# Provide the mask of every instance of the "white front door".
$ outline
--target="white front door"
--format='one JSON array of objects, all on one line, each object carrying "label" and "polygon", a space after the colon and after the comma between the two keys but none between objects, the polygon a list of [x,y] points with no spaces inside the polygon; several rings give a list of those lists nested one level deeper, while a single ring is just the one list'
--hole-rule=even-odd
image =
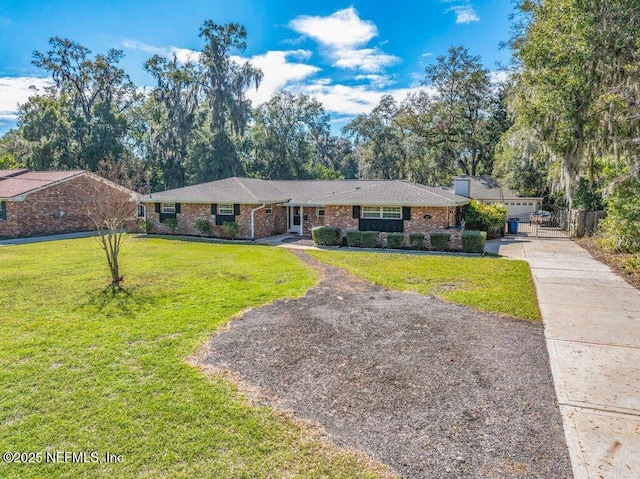
[{"label": "white front door", "polygon": [[290,206],[288,209],[288,231],[302,235],[303,222],[302,219],[302,207],[296,206]]}]

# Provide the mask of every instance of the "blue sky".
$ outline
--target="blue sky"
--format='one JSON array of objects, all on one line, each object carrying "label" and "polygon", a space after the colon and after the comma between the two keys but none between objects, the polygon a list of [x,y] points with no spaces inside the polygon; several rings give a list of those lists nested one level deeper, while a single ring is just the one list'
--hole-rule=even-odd
[{"label": "blue sky", "polygon": [[267,100],[276,89],[285,88],[317,97],[331,115],[335,129],[357,114],[370,111],[383,94],[391,94],[400,99],[421,86],[425,67],[452,45],[465,45],[472,54],[480,55],[487,69],[498,71],[497,62],[507,62],[510,52],[499,49],[500,42],[509,39],[509,15],[513,12],[511,0],[406,0],[393,2],[373,0],[348,2],[329,0],[310,4],[288,0],[211,0],[207,2],[193,0],[173,1],[61,1],[3,0],[0,4],[0,134],[15,124],[16,104],[25,101],[31,91],[29,86],[42,87],[48,83],[45,74],[31,64],[33,50],[47,51],[48,39],[56,35],[73,40],[91,49],[94,54],[105,52],[110,48],[123,49],[125,57],[121,64],[137,86],[145,86],[153,83],[141,66],[154,53],[191,59],[203,45],[197,31],[206,18],[218,23],[237,22],[245,26],[248,32],[247,49],[237,55],[250,60],[264,71],[264,81],[258,92],[250,91],[248,96],[257,104]]}]

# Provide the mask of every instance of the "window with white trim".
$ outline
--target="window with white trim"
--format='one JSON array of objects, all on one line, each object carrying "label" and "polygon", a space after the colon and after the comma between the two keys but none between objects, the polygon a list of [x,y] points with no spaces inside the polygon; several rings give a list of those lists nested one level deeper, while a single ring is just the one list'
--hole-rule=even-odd
[{"label": "window with white trim", "polygon": [[162,203],[162,213],[167,214],[175,214],[176,212],[176,208],[175,203]]},{"label": "window with white trim", "polygon": [[320,217],[324,217],[325,215],[325,207],[316,207],[316,216]]},{"label": "window with white trim", "polygon": [[218,214],[221,215],[233,215],[234,213],[234,208],[233,204],[219,204],[218,207]]},{"label": "window with white trim", "polygon": [[142,204],[138,204],[137,213],[137,217],[140,218],[145,218],[146,216],[146,206]]},{"label": "window with white trim", "polygon": [[265,214],[271,215],[273,212],[273,205],[271,204],[266,204],[265,207]]},{"label": "window with white trim", "polygon": [[367,219],[379,219],[381,216],[381,208],[379,207],[368,207],[364,206],[363,208],[362,206],[362,212],[361,217]]},{"label": "window with white trim", "polygon": [[363,206],[362,211],[361,217],[365,219],[402,219],[402,207],[371,207]]}]

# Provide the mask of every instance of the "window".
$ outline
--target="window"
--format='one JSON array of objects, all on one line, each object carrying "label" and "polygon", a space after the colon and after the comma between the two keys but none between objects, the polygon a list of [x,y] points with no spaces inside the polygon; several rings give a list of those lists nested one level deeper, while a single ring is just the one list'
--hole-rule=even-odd
[{"label": "window", "polygon": [[387,219],[402,219],[402,211],[400,207],[383,207],[382,210],[382,218]]},{"label": "window", "polygon": [[362,218],[367,219],[402,219],[402,207],[366,207],[366,206],[362,208]]},{"label": "window", "polygon": [[379,219],[381,216],[381,208],[377,207],[366,207],[366,206],[362,208],[362,218],[371,219]]},{"label": "window", "polygon": [[233,204],[221,204],[219,205],[218,206],[218,214],[221,215],[234,215],[234,208]]},{"label": "window", "polygon": [[146,216],[146,209],[145,205],[141,204],[138,204],[137,211],[137,217],[140,218],[145,218]]},{"label": "window", "polygon": [[2,201],[1,203],[0,201],[0,221],[6,221],[6,202]]},{"label": "window", "polygon": [[265,207],[265,214],[271,215],[273,212],[273,205],[271,204],[266,204]]},{"label": "window", "polygon": [[316,215],[319,217],[324,217],[325,215],[325,208],[323,207],[316,207]]},{"label": "window", "polygon": [[175,214],[176,212],[176,207],[175,203],[162,203],[162,213],[167,214]]}]

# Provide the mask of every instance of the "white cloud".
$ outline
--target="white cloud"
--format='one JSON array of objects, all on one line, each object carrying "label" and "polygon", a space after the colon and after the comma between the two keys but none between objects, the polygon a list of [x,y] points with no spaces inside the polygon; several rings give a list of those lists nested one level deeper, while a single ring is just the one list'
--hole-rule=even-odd
[{"label": "white cloud", "polygon": [[269,51],[264,54],[254,56],[248,59],[239,57],[232,57],[237,63],[242,63],[248,60],[256,67],[260,68],[264,73],[263,79],[258,90],[253,88],[248,90],[246,96],[256,105],[268,101],[274,92],[287,86],[292,83],[300,82],[320,71],[321,69],[315,66],[303,63],[290,62],[289,59],[307,60],[311,57],[312,53],[306,50],[294,50],[290,51]]},{"label": "white cloud", "polygon": [[446,11],[451,11],[455,12],[456,16],[456,24],[465,24],[479,21],[480,18],[475,11],[471,5],[467,4],[468,5],[455,6],[451,7]]},{"label": "white cloud", "polygon": [[190,61],[195,62],[199,60],[200,52],[195,51],[188,49],[173,46],[165,47],[156,47],[134,40],[125,40],[120,44],[124,48],[133,49],[143,51],[153,55],[159,55],[170,59],[175,56],[180,64],[184,64]]},{"label": "white cloud", "polygon": [[335,51],[332,55],[335,59],[333,66],[341,68],[361,70],[365,72],[378,72],[382,70],[386,67],[394,64],[400,61],[398,57],[386,54],[375,48],[369,48],[367,49],[340,49]]},{"label": "white cloud", "polygon": [[52,81],[48,78],[30,77],[0,77],[0,121],[14,121],[17,119],[18,105],[26,102],[30,96],[37,92],[34,88],[39,90],[52,85]]},{"label": "white cloud", "polygon": [[359,70],[368,73],[376,73],[400,61],[398,57],[384,53],[380,47],[386,44],[386,40],[379,43],[375,48],[360,48],[378,35],[377,27],[373,22],[359,18],[358,13],[353,7],[337,11],[327,17],[315,16],[298,16],[289,23],[289,27],[301,34],[315,40],[325,47],[325,54],[331,59],[333,67],[345,69]]},{"label": "white cloud", "polygon": [[401,101],[410,93],[414,93],[420,90],[419,88],[403,88],[387,90],[383,90],[367,85],[358,85],[354,86],[338,84],[322,84],[314,83],[307,85],[300,85],[298,90],[303,93],[314,97],[320,101],[324,106],[326,110],[330,113],[352,117],[364,113],[369,113],[379,102],[383,95],[392,95],[397,101]]},{"label": "white cloud", "polygon": [[374,87],[382,88],[391,84],[394,83],[388,76],[375,74],[368,74],[364,75],[357,75],[353,78],[357,81],[366,81],[371,83]]},{"label": "white cloud", "polygon": [[376,25],[370,21],[360,19],[357,12],[353,7],[337,11],[326,17],[305,15],[294,18],[288,25],[297,32],[312,38],[324,45],[330,46],[336,48],[347,48],[365,44],[378,34]]},{"label": "white cloud", "polygon": [[491,83],[496,84],[500,84],[505,82],[509,79],[510,75],[509,72],[502,70],[498,71],[493,71],[489,73]]}]

